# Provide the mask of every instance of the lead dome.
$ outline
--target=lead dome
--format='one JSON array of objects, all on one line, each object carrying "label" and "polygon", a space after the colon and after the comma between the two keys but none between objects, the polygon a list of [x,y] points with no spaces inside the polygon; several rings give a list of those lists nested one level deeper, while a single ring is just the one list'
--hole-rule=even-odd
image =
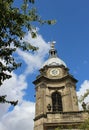
[{"label": "lead dome", "polygon": [[47,66],[45,65],[50,66],[58,66],[62,65],[67,68],[67,66],[64,61],[60,59],[57,55],[57,51],[54,46],[54,42],[52,43],[51,44],[51,49],[49,51],[49,59],[46,61],[44,63],[42,67]]}]

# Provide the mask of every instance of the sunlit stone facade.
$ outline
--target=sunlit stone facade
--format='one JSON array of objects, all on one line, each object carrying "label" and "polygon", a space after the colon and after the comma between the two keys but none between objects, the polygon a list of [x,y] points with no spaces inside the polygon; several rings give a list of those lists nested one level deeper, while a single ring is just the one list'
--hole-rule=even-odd
[{"label": "sunlit stone facade", "polygon": [[55,128],[59,127],[62,129],[66,129],[70,126],[73,128],[77,128],[77,126],[81,124],[84,120],[85,119],[89,116],[87,112],[85,112],[79,111],[78,106],[78,102],[76,92],[76,85],[77,81],[69,72],[69,70],[66,64],[57,56],[57,52],[54,47],[54,43],[53,45],[52,43],[51,48],[49,51],[49,58],[44,64],[40,70],[40,74],[38,75],[36,79],[33,83],[35,84],[36,96],[36,104],[35,109],[36,107],[35,113],[34,126],[34,130],[55,130]]}]

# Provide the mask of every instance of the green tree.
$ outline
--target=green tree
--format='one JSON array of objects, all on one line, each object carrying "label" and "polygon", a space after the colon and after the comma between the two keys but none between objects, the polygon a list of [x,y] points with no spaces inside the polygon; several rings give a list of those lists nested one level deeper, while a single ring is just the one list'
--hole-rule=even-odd
[{"label": "green tree", "polygon": [[83,122],[85,123],[82,123],[79,127],[79,129],[88,130],[89,130],[89,119],[88,119]]},{"label": "green tree", "polygon": [[80,96],[78,101],[80,101],[78,102],[82,104],[82,107],[84,111],[89,110],[89,102],[85,103],[84,101],[87,96],[88,98],[89,93],[89,89],[87,89],[85,93],[83,93],[85,94]]},{"label": "green tree", "polygon": [[[24,51],[32,50],[33,51],[37,50],[38,48],[30,44],[32,43],[27,44],[27,43],[21,41],[26,33],[30,30],[33,39],[34,37],[35,39],[37,32],[34,32],[33,29],[36,29],[34,25],[35,22],[42,24],[48,23],[46,24],[51,24],[55,23],[55,20],[42,20],[38,13],[37,14],[36,8],[32,8],[32,4],[33,5],[35,1],[33,0],[22,0],[22,5],[19,7],[15,7],[14,4],[15,0],[0,0],[0,86],[2,85],[4,80],[11,78],[11,74],[10,73],[16,69],[21,66],[21,63],[17,63],[14,56],[13,55],[16,51],[18,47]],[[14,105],[18,104],[17,103],[17,100],[16,102],[12,101],[7,101],[6,99],[6,95],[2,96],[0,96],[0,102],[6,103],[4,102],[10,103]],[[18,3],[18,0],[17,1]]]},{"label": "green tree", "polygon": [[81,95],[79,101],[80,103],[84,101],[84,100],[89,94],[89,89],[87,89],[85,93],[83,94],[85,95]]}]

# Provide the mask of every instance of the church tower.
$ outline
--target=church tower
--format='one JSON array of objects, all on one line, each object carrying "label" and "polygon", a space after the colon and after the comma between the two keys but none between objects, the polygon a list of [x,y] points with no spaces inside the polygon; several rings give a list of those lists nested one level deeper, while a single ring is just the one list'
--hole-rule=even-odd
[{"label": "church tower", "polygon": [[77,81],[69,72],[69,70],[67,66],[64,61],[60,59],[57,55],[57,51],[54,46],[54,43],[52,43],[49,52],[49,57],[47,61],[45,62],[40,70],[40,75],[37,76],[35,81],[33,83],[35,84],[36,96],[36,103],[35,108],[36,108],[35,112],[34,125],[34,130],[56,130],[54,129],[58,127],[63,128],[67,128],[67,125],[72,125],[74,129],[76,123],[80,123],[80,118],[78,112],[79,113],[77,97],[76,92],[76,85]]}]

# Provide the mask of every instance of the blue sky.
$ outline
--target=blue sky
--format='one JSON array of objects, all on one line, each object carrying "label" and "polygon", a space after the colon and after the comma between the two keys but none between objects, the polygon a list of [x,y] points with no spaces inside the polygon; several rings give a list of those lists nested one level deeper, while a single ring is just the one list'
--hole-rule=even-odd
[{"label": "blue sky", "polygon": [[46,41],[50,41],[55,40],[56,42],[56,47],[58,51],[59,56],[65,61],[67,65],[70,69],[70,72],[79,80],[78,87],[80,86],[81,82],[85,81],[83,80],[85,79],[89,79],[89,75],[88,71],[89,71],[88,67],[89,63],[89,53],[88,55],[89,49],[88,51],[89,47],[89,1],[87,0],[67,0],[57,1],[59,0],[53,1],[55,0],[50,1],[46,0],[44,2],[40,0],[39,1],[37,4],[39,7],[39,12],[41,9],[41,16],[48,19],[52,18],[57,20],[57,23],[53,26],[47,27],[49,26],[44,26],[40,31],[42,35],[46,40]]},{"label": "blue sky", "polygon": [[[55,46],[57,49],[59,57],[63,59],[67,65],[70,70],[70,73],[75,76],[74,77],[78,79],[77,90],[78,90],[80,86],[85,79],[89,80],[89,67],[88,69],[89,63],[89,22],[89,1],[87,0],[74,0],[76,1],[70,0],[64,0],[60,1],[56,0],[57,1],[51,0],[53,1],[44,0],[46,1],[38,0],[40,1],[36,1],[37,9],[43,19],[56,19],[57,23],[56,24],[51,26],[47,25],[39,26],[40,29],[39,32],[42,35],[46,42],[52,41],[56,41],[56,45]],[[32,79],[31,77],[32,81],[34,78]]]},{"label": "blue sky", "polygon": [[[13,77],[11,80],[7,81],[3,84],[3,89],[1,86],[0,91],[0,93],[4,93],[8,95],[7,97],[8,99],[19,100],[19,104],[14,108],[10,111],[8,111],[8,109],[10,110],[10,105],[4,104],[0,104],[0,106],[2,109],[0,112],[0,130],[28,130],[33,128],[33,124],[35,99],[34,94],[35,96],[35,91],[34,86],[32,83],[35,79],[38,73],[38,71],[41,67],[44,62],[47,58],[48,54],[49,46],[48,42],[55,41],[56,41],[55,47],[56,47],[58,54],[58,55],[67,65],[70,70],[70,72],[78,81],[77,86],[77,90],[79,90],[78,95],[84,94],[83,93],[87,90],[85,89],[89,89],[89,53],[89,4],[89,0],[43,0],[45,1],[40,0],[38,1],[36,0],[36,2],[34,6],[37,6],[37,9],[40,15],[43,19],[56,19],[57,23],[56,24],[51,26],[47,25],[41,25],[43,26],[36,24],[36,25],[38,29],[38,34],[37,39],[31,39],[30,32],[28,32],[24,39],[26,41],[32,42],[32,44],[37,46],[39,47],[39,51],[33,54],[28,52],[23,52],[20,50],[17,51],[17,57],[16,57],[18,61],[20,60],[23,62],[22,67],[17,69],[13,74],[12,72]],[[19,2],[16,0],[16,5],[18,6],[20,5],[22,0],[19,0]],[[85,102],[89,102],[89,98],[87,98]],[[12,116],[13,118],[14,121],[12,121]]]}]

